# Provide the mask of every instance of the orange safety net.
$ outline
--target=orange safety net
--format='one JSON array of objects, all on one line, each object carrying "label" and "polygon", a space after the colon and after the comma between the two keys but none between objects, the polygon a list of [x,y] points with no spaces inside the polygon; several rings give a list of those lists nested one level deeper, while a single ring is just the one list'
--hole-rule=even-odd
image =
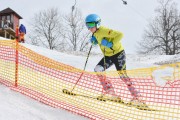
[{"label": "orange safety net", "polygon": [[[132,100],[132,96],[127,87],[116,71],[99,73],[89,72],[83,71],[68,65],[63,64],[43,56],[19,44],[15,41],[1,40],[0,43],[0,83],[9,87],[12,89],[30,97],[43,103],[56,108],[64,109],[91,119],[102,120],[163,120],[176,120],[180,119],[180,67],[180,63],[171,64],[158,67],[130,70],[126,71],[131,81],[136,89],[140,94],[142,99],[146,104],[149,108],[144,110],[142,109],[136,109],[139,107],[128,103]],[[117,97],[117,96],[121,98],[124,102],[107,98],[97,100],[102,94],[104,91],[97,74],[99,75],[106,76],[106,80],[111,82]],[[157,85],[156,78],[157,77],[152,74],[156,71],[164,69],[169,67],[173,69],[172,76],[168,76],[160,77],[165,81],[165,85]],[[68,94],[73,89],[73,94]],[[69,91],[63,92],[64,89]],[[77,85],[74,84],[78,81]]]}]

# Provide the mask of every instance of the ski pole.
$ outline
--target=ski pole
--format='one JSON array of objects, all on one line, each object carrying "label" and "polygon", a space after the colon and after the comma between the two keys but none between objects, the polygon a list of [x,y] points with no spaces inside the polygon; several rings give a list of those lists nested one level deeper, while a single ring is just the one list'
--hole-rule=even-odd
[{"label": "ski pole", "polygon": [[106,71],[106,64],[105,51],[105,46],[104,48],[104,71]]},{"label": "ski pole", "polygon": [[92,48],[92,44],[91,46],[88,53],[86,61],[84,67],[83,71],[80,76],[76,83],[75,84],[71,91],[72,92],[81,78],[85,70],[89,56]]}]

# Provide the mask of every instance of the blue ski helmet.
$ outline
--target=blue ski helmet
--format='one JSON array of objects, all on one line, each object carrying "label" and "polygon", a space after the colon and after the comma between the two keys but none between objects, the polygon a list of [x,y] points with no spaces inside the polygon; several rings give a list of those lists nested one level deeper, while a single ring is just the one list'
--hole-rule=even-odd
[{"label": "blue ski helmet", "polygon": [[90,29],[88,28],[93,28],[94,27],[99,28],[100,26],[101,19],[98,15],[94,14],[89,14],[86,18],[85,20],[87,28]]}]

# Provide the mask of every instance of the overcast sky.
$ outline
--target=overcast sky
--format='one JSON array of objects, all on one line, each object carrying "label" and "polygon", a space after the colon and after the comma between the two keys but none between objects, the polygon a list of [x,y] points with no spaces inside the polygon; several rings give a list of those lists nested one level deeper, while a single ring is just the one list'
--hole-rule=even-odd
[{"label": "overcast sky", "polygon": [[[91,13],[95,13],[99,15],[101,17],[102,21],[102,25],[110,28],[118,30],[124,33],[124,37],[122,41],[123,44],[126,51],[126,53],[134,53],[136,52],[136,48],[137,42],[138,41],[142,40],[142,37],[143,31],[149,22],[152,17],[155,16],[155,11],[154,13],[155,7],[156,9],[158,5],[157,0],[125,0],[129,3],[127,5],[123,5],[122,0],[76,0],[76,7],[82,11],[83,17],[84,17]],[[75,0],[0,0],[0,10],[2,10],[8,7],[9,7],[15,11],[21,16],[23,17],[23,20],[21,20],[21,23],[25,25],[27,29],[27,33],[28,31],[28,24],[31,20],[35,13],[40,12],[38,11],[43,10],[54,7],[58,8],[61,13],[68,13],[71,11],[71,7],[75,4]],[[180,0],[172,0],[178,4],[178,8],[180,11]]]}]

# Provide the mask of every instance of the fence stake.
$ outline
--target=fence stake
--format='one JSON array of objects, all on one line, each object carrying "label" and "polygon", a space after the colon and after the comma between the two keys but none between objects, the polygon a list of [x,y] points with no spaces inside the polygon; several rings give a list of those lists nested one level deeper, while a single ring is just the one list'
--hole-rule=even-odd
[{"label": "fence stake", "polygon": [[16,36],[14,37],[16,37],[15,41],[16,49],[15,58],[16,56],[15,65],[15,87],[19,86],[18,85],[18,54],[19,44],[18,40],[19,42],[19,28],[17,25],[16,30]]}]

